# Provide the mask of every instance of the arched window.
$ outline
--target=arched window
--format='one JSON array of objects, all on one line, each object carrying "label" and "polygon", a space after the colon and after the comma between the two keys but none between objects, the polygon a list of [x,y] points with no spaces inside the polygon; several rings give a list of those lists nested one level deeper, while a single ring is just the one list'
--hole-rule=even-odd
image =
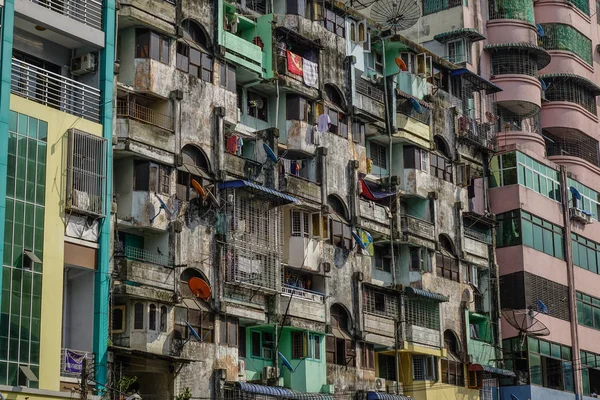
[{"label": "arched window", "polygon": [[356,23],[354,22],[350,22],[350,40],[354,42],[356,42]]},{"label": "arched window", "polygon": [[436,253],[436,268],[437,276],[445,278],[456,282],[460,282],[459,265],[454,249],[454,246],[450,238],[446,235],[443,234],[438,237],[439,243],[439,249]]},{"label": "arched window", "polygon": [[332,329],[332,336],[326,336],[326,357],[327,363],[349,366],[355,366],[356,362],[356,344],[352,339],[350,333],[350,317],[345,307],[340,304],[333,304],[330,309],[330,321]]},{"label": "arched window", "polygon": [[430,162],[430,174],[446,181],[453,182],[453,174],[451,158],[451,154],[446,141],[440,135],[434,135],[434,142],[437,151],[431,153]]},{"label": "arched window", "polygon": [[149,330],[153,330],[154,331],[156,330],[157,318],[157,308],[155,304],[150,304],[149,309]]},{"label": "arched window", "polygon": [[167,327],[168,308],[164,305],[160,307],[160,332],[167,332]]},{"label": "arched window", "polygon": [[345,101],[341,91],[338,88],[331,84],[325,84],[325,93],[327,101],[324,107],[324,114],[328,115],[331,122],[330,123],[329,132],[347,138],[348,136],[348,121],[345,112]]},{"label": "arched window", "polygon": [[199,195],[191,185],[192,180],[195,180],[204,187],[211,182],[210,175],[210,164],[204,152],[196,146],[188,144],[182,148],[181,153],[183,164],[178,168],[177,183],[177,194],[179,199],[186,200],[190,200],[195,198]]},{"label": "arched window", "polygon": [[360,22],[358,25],[358,41],[360,42],[364,42],[366,41],[365,32],[365,26],[366,26],[365,22]]},{"label": "arched window", "polygon": [[200,78],[204,81],[212,83],[213,77],[213,58],[209,53],[209,43],[208,36],[200,25],[194,21],[187,19],[182,22],[182,26],[184,37],[177,41],[177,54],[176,65],[178,69],[188,73],[193,76]]},{"label": "arched window", "polygon": [[446,330],[444,333],[444,337],[445,347],[447,351],[447,357],[441,360],[441,374],[442,382],[445,383],[458,386],[465,386],[464,365],[460,359],[460,345],[456,334],[451,330]]},{"label": "arched window", "polygon": [[134,306],[134,329],[144,329],[144,304],[140,302],[136,302]]},{"label": "arched window", "polygon": [[339,197],[333,195],[329,195],[327,201],[333,212],[330,216],[330,240],[332,245],[349,250],[352,248],[352,231],[348,221],[349,218],[345,204]]}]

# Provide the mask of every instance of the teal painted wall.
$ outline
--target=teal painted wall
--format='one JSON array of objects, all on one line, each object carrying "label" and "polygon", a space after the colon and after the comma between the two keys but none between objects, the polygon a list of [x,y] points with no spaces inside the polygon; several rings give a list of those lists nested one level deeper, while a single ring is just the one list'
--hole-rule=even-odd
[{"label": "teal painted wall", "polygon": [[[468,310],[465,310],[465,319],[467,322],[467,344],[468,354],[473,357],[473,363],[483,365],[496,366],[496,355],[495,348],[491,339],[492,335],[491,326],[488,318],[482,315],[470,313]],[[479,335],[482,339],[475,339],[471,338],[470,330],[469,326],[471,322],[479,326]]]},{"label": "teal painted wall", "polygon": [[[290,363],[295,372],[291,372],[280,364],[280,368],[283,370],[284,386],[293,390],[305,392],[317,393],[321,391],[323,385],[327,384],[326,379],[325,346],[325,337],[309,331],[289,328],[283,328],[280,339],[279,350],[286,358]],[[315,336],[319,338],[320,359],[315,359],[313,348],[314,342],[309,339],[307,357],[303,359],[296,359],[292,358],[292,332],[304,332],[308,337]]]},{"label": "teal painted wall", "polygon": [[115,57],[116,25],[115,0],[106,0],[103,4],[103,30],[105,34],[105,47],[100,54],[100,89],[102,94],[101,113],[101,122],[103,126],[103,137],[108,140],[106,165],[107,165],[104,193],[105,202],[104,207],[105,218],[102,222],[99,241],[98,264],[95,280],[95,290],[94,341],[93,348],[96,356],[95,373],[95,378],[98,390],[102,390],[107,380],[107,354],[109,319],[109,299],[110,277],[109,270],[111,235],[110,216],[112,207],[112,154],[113,110],[114,63]]},{"label": "teal painted wall", "polygon": [[[246,373],[247,381],[260,380],[263,368],[264,366],[272,366],[273,364],[272,358],[264,358],[260,356],[252,356],[252,332],[260,332],[261,334],[265,332],[274,334],[274,326],[263,326],[259,327],[246,328],[246,357],[244,358],[246,366]],[[261,353],[262,355],[263,344],[261,338]],[[273,352],[276,346],[273,343]]]},{"label": "teal painted wall", "polygon": [[[4,236],[4,225],[6,209],[6,183],[8,151],[8,130],[10,110],[10,94],[11,72],[12,49],[14,22],[14,0],[5,0],[2,10],[1,36],[0,63],[0,260],[3,260],[3,250]],[[2,274],[0,274],[0,288],[2,288]],[[1,294],[0,296],[0,310],[1,308]]]},{"label": "teal painted wall", "polygon": [[429,201],[425,199],[417,198],[406,198],[406,204],[407,208],[406,211],[408,215],[416,217],[425,220],[429,221],[429,214],[430,216],[429,207]]}]

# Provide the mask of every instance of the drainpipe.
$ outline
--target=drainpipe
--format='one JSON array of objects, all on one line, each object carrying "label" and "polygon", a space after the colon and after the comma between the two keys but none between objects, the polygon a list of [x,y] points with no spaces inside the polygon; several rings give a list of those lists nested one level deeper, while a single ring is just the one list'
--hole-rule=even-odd
[{"label": "drainpipe", "polygon": [[[391,186],[392,174],[393,146],[392,139],[392,132],[390,120],[391,111],[390,111],[389,106],[390,100],[388,96],[387,74],[386,65],[385,41],[382,36],[380,39],[382,45],[383,73],[385,104],[385,125],[389,140],[389,174],[390,184]],[[395,253],[393,223],[393,218],[390,218],[390,237],[392,282],[394,288],[397,284],[396,274]],[[395,379],[396,385],[396,393],[398,393],[398,389],[400,378],[399,372],[398,335],[398,321],[396,321],[395,328],[394,352],[395,362],[395,369],[396,375]],[[396,200],[394,196],[394,201]]]},{"label": "drainpipe", "polygon": [[570,327],[572,350],[572,355],[574,379],[574,386],[576,399],[581,398],[583,392],[581,368],[575,368],[579,363],[580,351],[578,339],[578,325],[577,316],[575,282],[573,261],[572,257],[571,234],[571,225],[569,205],[567,171],[565,166],[560,166],[560,178],[562,201],[564,233],[563,237],[565,258],[567,266],[567,271],[569,298],[569,309],[571,316]]},{"label": "drainpipe", "polygon": [[[224,118],[226,111],[224,107],[215,107],[214,110],[216,130],[216,135],[213,136],[214,171],[216,183],[225,179],[224,160]],[[221,303],[223,296],[223,291],[221,282],[224,282],[224,269],[221,265],[223,258],[223,246],[217,241],[214,242],[215,250],[213,262],[213,276],[215,281],[213,287],[216,289],[213,298],[216,311],[221,312]],[[214,184],[214,194],[218,204],[221,204],[220,190],[218,188],[218,184]]]}]

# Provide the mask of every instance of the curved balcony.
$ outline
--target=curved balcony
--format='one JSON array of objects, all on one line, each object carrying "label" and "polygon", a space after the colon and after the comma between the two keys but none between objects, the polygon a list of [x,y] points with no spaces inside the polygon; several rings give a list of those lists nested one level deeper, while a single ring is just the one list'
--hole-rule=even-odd
[{"label": "curved balcony", "polygon": [[536,22],[541,24],[548,23],[557,23],[570,24],[578,30],[582,32],[588,32],[590,28],[590,21],[591,23],[589,2],[585,0],[537,0],[535,6],[535,18]]},{"label": "curved balcony", "polygon": [[584,161],[598,167],[600,158],[599,159],[598,141],[577,130],[571,129],[544,129],[544,135],[545,136],[547,157],[558,164],[567,165],[581,166],[583,160]]},{"label": "curved balcony", "polygon": [[[549,52],[552,57],[552,61],[543,73],[558,73],[567,71],[571,73],[584,76],[593,79],[593,56],[592,41],[583,33],[570,24],[558,23],[545,23],[540,24],[546,34],[540,38],[541,46]],[[590,31],[588,27],[585,31]]]},{"label": "curved balcony", "polygon": [[507,110],[500,107],[498,109],[499,120],[498,147],[505,147],[513,145],[517,145],[521,148],[527,149],[542,157],[545,156],[545,143],[541,135],[541,120],[539,114],[529,118],[521,118],[513,114]]},{"label": "curved balcony", "polygon": [[535,45],[537,42],[537,30],[534,24],[526,21],[514,19],[497,19],[487,21],[487,29],[486,33],[487,37],[487,41],[489,44],[512,43],[527,43]]},{"label": "curved balcony", "polygon": [[541,84],[537,78],[525,75],[515,74],[507,74],[493,77],[489,80],[504,90],[497,94],[497,104],[509,110],[513,113],[522,117],[533,116],[539,112],[541,105]]}]

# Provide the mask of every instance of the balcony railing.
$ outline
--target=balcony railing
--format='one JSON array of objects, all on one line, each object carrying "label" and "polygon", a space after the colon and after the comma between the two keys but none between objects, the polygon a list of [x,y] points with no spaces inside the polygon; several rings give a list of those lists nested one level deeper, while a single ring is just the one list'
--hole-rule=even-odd
[{"label": "balcony railing", "polygon": [[30,0],[34,3],[46,8],[99,30],[102,30],[102,1],[94,0]]},{"label": "balcony railing", "polygon": [[169,259],[167,255],[160,254],[156,252],[129,246],[125,246],[124,251],[124,255],[127,259],[145,262],[151,263],[163,266],[169,266]]},{"label": "balcony railing", "polygon": [[117,117],[126,117],[150,124],[172,132],[174,126],[172,117],[158,112],[154,110],[131,101],[119,100],[117,102]]},{"label": "balcony railing", "polygon": [[384,94],[383,90],[382,90],[366,80],[361,78],[357,78],[355,86],[357,92],[366,96],[376,101],[383,103],[384,99]]},{"label": "balcony railing", "polygon": [[492,239],[491,232],[481,232],[471,228],[465,227],[464,231],[465,235],[466,236],[479,241],[483,242],[487,244],[492,244]]},{"label": "balcony railing", "polygon": [[298,299],[319,303],[324,303],[324,295],[320,293],[300,288],[285,284],[282,284],[282,295],[287,296],[293,296],[293,298]]},{"label": "balcony railing", "polygon": [[11,92],[17,95],[58,110],[96,122],[100,121],[100,90],[71,79],[62,76],[13,58],[12,63]]},{"label": "balcony railing", "polygon": [[416,217],[404,214],[400,216],[401,224],[401,230],[403,234],[412,234],[418,236],[427,238],[432,239],[434,238],[434,227],[433,223],[420,219]]},{"label": "balcony railing", "polygon": [[61,350],[61,361],[60,365],[61,376],[68,377],[80,378],[83,364],[83,359],[87,361],[87,371],[93,371],[95,360],[95,353],[63,348]]}]

